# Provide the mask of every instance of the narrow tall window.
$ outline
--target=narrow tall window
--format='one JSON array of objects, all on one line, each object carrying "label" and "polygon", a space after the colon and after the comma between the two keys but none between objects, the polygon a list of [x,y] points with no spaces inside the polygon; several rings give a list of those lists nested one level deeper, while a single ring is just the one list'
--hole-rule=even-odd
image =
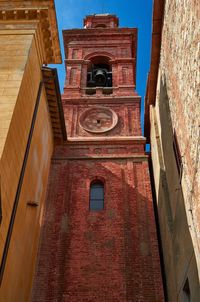
[{"label": "narrow tall window", "polygon": [[179,146],[176,133],[174,129],[173,142],[173,146],[175,158],[176,159],[177,169],[181,180],[182,174],[182,159]]},{"label": "narrow tall window", "polygon": [[90,210],[93,211],[99,211],[104,209],[104,184],[100,181],[94,181],[96,182],[92,182],[90,188]]}]

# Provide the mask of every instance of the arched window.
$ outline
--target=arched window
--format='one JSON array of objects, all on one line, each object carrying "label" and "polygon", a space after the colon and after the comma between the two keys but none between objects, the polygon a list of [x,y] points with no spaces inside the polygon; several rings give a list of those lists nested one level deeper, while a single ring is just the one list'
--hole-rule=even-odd
[{"label": "arched window", "polygon": [[100,181],[95,181],[91,183],[90,188],[90,210],[93,211],[99,211],[104,209],[104,184]]},{"label": "arched window", "polygon": [[93,88],[97,87],[108,88],[112,87],[112,66],[110,62],[110,58],[109,58],[105,56],[96,56],[88,60],[91,62],[88,64],[87,79],[87,87]]}]

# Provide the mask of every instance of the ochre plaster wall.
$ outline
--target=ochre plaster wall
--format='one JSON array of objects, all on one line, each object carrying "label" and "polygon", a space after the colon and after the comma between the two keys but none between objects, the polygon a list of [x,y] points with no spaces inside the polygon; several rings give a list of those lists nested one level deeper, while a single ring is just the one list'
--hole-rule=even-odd
[{"label": "ochre plaster wall", "polygon": [[33,34],[29,33],[29,34],[13,30],[0,30],[0,157],[1,157],[5,143],[13,112],[17,99],[23,75],[29,52],[33,38]]},{"label": "ochre plaster wall", "polygon": [[[8,253],[6,261],[6,265],[0,290],[0,300],[5,302],[20,301],[28,302],[29,298],[36,257],[40,227],[40,223],[45,196],[49,170],[50,160],[53,147],[53,138],[51,126],[44,88],[43,87],[41,96],[33,135],[21,191]],[[2,211],[2,219],[0,231],[0,251],[2,256],[9,225],[18,183],[23,161],[35,105],[41,78],[40,62],[38,56],[36,45],[33,39],[24,71],[23,77],[14,110],[1,160],[1,179]],[[39,203],[39,207],[32,207],[26,204],[29,201],[35,201]]]}]

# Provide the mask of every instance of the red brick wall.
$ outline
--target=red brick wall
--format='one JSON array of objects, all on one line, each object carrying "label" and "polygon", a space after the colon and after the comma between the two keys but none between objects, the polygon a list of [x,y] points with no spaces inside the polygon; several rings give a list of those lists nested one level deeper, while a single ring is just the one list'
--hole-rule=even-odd
[{"label": "red brick wall", "polygon": [[[43,222],[41,243],[38,266],[33,293],[33,301],[69,301],[73,302],[84,301],[98,302],[118,301],[159,302],[163,301],[161,276],[154,217],[149,179],[147,162],[136,162],[132,159],[100,160],[74,160],[54,161],[51,172],[45,214]],[[105,210],[97,212],[89,212],[89,192],[90,182],[96,177],[103,179],[105,183]]]}]

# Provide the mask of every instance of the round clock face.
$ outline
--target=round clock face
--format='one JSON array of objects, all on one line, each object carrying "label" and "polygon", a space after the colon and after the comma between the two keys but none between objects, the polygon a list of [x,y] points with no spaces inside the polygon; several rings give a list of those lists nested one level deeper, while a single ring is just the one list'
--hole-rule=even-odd
[{"label": "round clock face", "polygon": [[118,119],[117,114],[112,110],[108,108],[102,107],[93,107],[89,109],[88,109],[81,114],[80,119],[80,124],[82,128],[89,132],[98,133],[102,133],[110,130],[116,126]]}]

